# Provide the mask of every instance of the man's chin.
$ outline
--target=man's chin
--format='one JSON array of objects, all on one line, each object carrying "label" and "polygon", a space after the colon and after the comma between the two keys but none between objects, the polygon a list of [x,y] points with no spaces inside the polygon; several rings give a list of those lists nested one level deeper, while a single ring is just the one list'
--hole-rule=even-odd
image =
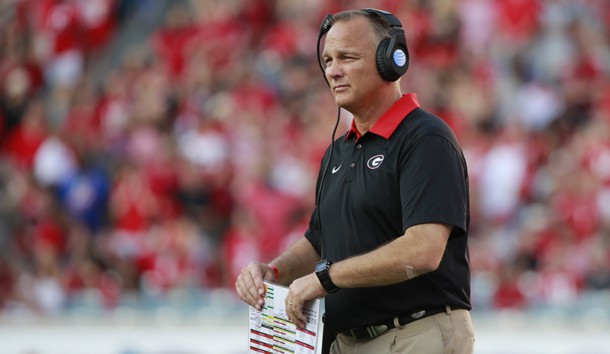
[{"label": "man's chin", "polygon": [[346,109],[350,106],[352,102],[350,100],[335,96],[335,101],[336,105],[342,108]]}]

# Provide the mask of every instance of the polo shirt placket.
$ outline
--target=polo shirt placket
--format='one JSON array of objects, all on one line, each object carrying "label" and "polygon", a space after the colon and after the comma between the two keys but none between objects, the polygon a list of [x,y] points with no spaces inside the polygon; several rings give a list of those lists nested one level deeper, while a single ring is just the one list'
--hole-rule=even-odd
[{"label": "polo shirt placket", "polygon": [[361,168],[362,164],[363,156],[363,145],[360,143],[356,143],[353,145],[352,154],[350,160],[348,172],[346,178],[347,184],[352,182],[357,172],[357,168]]}]

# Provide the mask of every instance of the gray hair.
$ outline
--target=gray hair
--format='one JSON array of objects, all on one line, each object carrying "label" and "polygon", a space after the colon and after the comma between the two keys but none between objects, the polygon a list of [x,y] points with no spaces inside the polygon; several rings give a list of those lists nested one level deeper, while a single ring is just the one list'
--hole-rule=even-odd
[{"label": "gray hair", "polygon": [[376,44],[380,43],[383,39],[390,38],[390,28],[389,24],[386,19],[379,15],[375,13],[371,13],[361,10],[349,10],[345,11],[339,12],[333,15],[333,23],[344,21],[349,21],[355,18],[359,17],[363,17],[369,20],[376,38]]}]

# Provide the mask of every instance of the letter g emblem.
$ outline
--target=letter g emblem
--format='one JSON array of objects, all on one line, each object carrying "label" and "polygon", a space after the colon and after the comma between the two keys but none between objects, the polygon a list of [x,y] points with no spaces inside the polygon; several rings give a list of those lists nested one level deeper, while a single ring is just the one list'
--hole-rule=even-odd
[{"label": "letter g emblem", "polygon": [[382,155],[377,155],[370,158],[367,163],[367,167],[370,169],[376,169],[380,166],[384,159],[384,156]]}]

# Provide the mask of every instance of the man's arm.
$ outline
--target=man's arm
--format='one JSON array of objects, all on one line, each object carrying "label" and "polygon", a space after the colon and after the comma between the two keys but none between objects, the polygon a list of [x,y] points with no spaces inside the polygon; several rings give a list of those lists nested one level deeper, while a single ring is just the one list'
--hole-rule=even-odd
[{"label": "man's arm", "polygon": [[387,285],[402,282],[437,269],[441,261],[452,227],[447,224],[426,224],[416,225],[407,229],[404,235],[389,243],[373,251],[338,262],[331,266],[329,273],[333,282],[340,288],[351,288]]},{"label": "man's arm", "polygon": [[288,285],[294,280],[306,274],[311,273],[320,257],[311,244],[304,236],[303,238],[297,241],[284,253],[269,263],[278,269],[279,279],[276,279],[276,273],[269,265],[256,261],[252,262],[246,267],[242,269],[235,284],[236,291],[241,300],[261,311],[264,301],[264,281],[272,281],[281,284]]},{"label": "man's arm", "polygon": [[[330,268],[329,273],[332,280],[339,288],[351,288],[388,285],[405,281],[436,269],[440,264],[452,226],[441,224],[422,224],[408,228],[404,235],[389,243],[370,252],[349,258],[333,264]],[[302,311],[302,307],[305,302],[314,298],[326,296],[326,292],[315,274],[310,270],[303,276],[293,281],[289,288],[289,292],[286,298],[286,307],[289,318],[300,327],[303,327],[306,319]]]},{"label": "man's arm", "polygon": [[304,237],[297,241],[284,253],[269,263],[277,267],[280,277],[276,282],[283,285],[288,285],[298,278],[313,271],[316,263],[320,260],[320,256],[316,251],[310,242]]}]

